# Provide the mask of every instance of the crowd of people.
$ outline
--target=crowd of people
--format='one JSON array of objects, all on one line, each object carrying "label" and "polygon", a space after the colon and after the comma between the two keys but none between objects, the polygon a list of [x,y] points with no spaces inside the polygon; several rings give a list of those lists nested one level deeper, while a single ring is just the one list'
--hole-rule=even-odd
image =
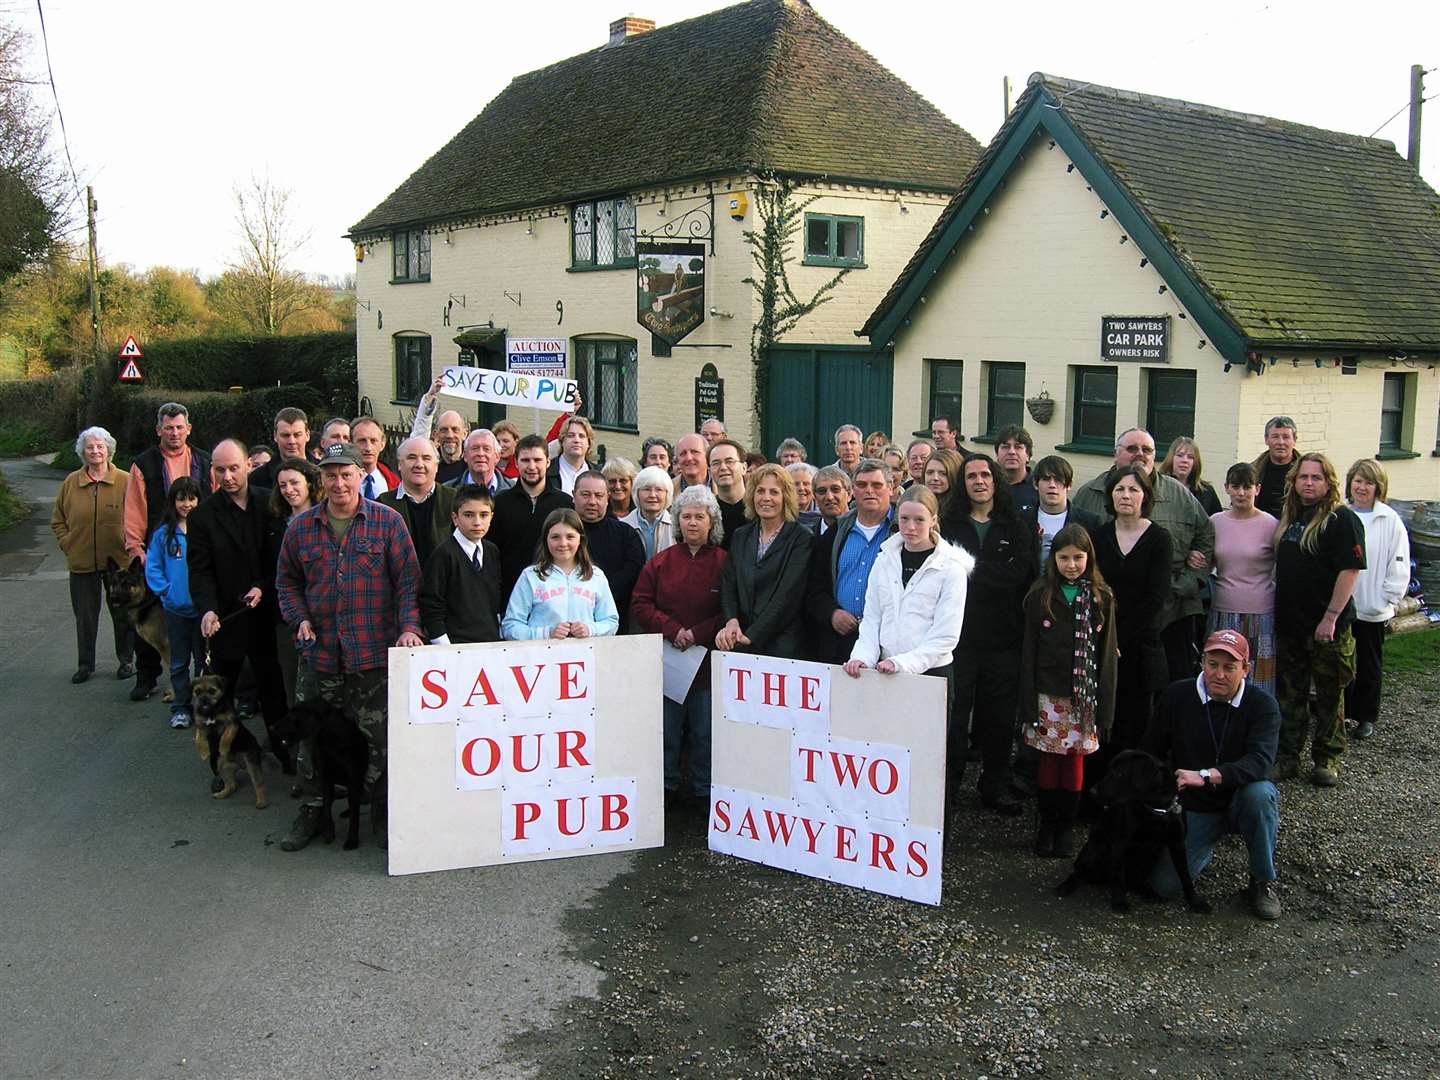
[{"label": "crowd of people", "polygon": [[[1085,792],[1119,751],[1145,747],[1168,758],[1192,818],[1188,853],[1197,874],[1222,835],[1239,832],[1251,853],[1250,903],[1261,918],[1279,915],[1273,857],[1279,813],[1275,783],[1299,776],[1308,731],[1308,779],[1321,788],[1338,784],[1349,715],[1361,740],[1378,724],[1384,626],[1409,583],[1407,533],[1386,502],[1386,473],[1376,460],[1355,461],[1341,481],[1323,452],[1299,452],[1295,421],[1278,415],[1265,426],[1265,453],[1225,470],[1226,509],[1203,475],[1200,446],[1179,437],[1158,462],[1156,441],[1142,428],[1119,434],[1110,468],[1078,487],[1064,457],[1032,458],[1031,434],[1014,424],[995,435],[993,456],[960,448],[953,418],[939,417],[907,445],[845,423],[818,462],[796,438],[782,440],[772,461],[738,443],[716,419],[677,439],[645,438],[640,459],[593,462],[594,429],[580,413],[560,415],[546,435],[523,435],[508,421],[473,431],[459,412],[437,408],[438,383],[418,404],[413,430],[385,465],[386,431],[371,417],[327,419],[315,432],[303,411],[283,408],[274,420],[274,447],[250,448],[229,437],[207,451],[191,445],[188,411],[177,402],[159,409],[156,445],[139,451],[127,473],[114,467],[115,441],[102,427],[83,430],[75,447],[83,464],[61,485],[51,524],[69,564],[81,683],[93,676],[103,575],[139,565],[163,608],[170,652],[170,725],[192,724],[189,675],[203,660],[233,688],[241,714],[259,712],[284,771],[298,772],[274,730],[290,703],[318,698],[343,708],[369,741],[371,800],[384,806],[387,649],[399,646],[657,633],[676,648],[735,650],[839,664],[847,674],[907,672],[946,680],[946,820],[958,815],[971,762],[982,808],[1013,816],[1035,797],[1037,856],[1069,856]],[[683,701],[664,700],[664,780],[668,805],[709,798],[711,701],[707,657]],[[116,620],[114,652],[138,702],[157,691],[160,655]],[[318,803],[301,762],[296,783],[305,800],[282,849],[302,849],[319,829]],[[1154,887],[1172,893],[1179,882],[1157,869]]]}]

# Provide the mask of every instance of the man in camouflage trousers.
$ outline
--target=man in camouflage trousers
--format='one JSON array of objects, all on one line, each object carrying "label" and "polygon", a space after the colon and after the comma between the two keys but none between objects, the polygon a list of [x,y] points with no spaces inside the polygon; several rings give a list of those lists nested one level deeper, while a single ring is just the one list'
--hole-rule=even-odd
[{"label": "man in camouflage trousers", "polygon": [[[394,510],[360,497],[363,467],[359,454],[346,443],[324,446],[319,464],[327,500],[292,519],[284,537],[278,562],[277,589],[282,616],[294,631],[305,662],[297,687],[297,699],[318,697],[346,711],[370,744],[370,763],[366,780],[371,790],[372,824],[377,842],[385,847],[385,764],[388,648],[423,646],[417,599],[421,572],[403,520]],[[320,829],[319,801],[307,801],[280,848],[288,852],[302,849]]]}]

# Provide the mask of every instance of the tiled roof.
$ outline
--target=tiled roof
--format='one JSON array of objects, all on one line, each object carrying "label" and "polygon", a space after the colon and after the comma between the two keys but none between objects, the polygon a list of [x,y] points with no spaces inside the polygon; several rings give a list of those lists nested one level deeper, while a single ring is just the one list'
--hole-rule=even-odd
[{"label": "tiled roof", "polygon": [[1068,124],[1164,242],[1201,291],[1252,347],[1440,347],[1440,198],[1387,142],[1040,74],[1033,77],[1010,119],[865,327],[874,330],[945,235],[958,210],[1034,97],[1045,93],[1056,108],[1031,115]]},{"label": "tiled roof", "polygon": [[955,191],[980,153],[977,141],[799,0],[755,0],[644,33],[517,77],[464,129],[352,228],[352,235],[373,234],[389,227],[546,205],[668,182],[757,169],[942,191]]}]

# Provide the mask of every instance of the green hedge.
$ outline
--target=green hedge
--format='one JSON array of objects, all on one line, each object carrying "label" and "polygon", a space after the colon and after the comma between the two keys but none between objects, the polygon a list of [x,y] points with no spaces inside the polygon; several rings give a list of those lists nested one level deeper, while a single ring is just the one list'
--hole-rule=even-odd
[{"label": "green hedge", "polygon": [[160,406],[170,400],[178,400],[188,408],[193,429],[191,444],[208,450],[225,437],[238,437],[247,444],[272,443],[274,414],[286,406],[302,408],[316,424],[327,415],[326,402],[320,390],[303,384],[261,389],[239,394],[204,391],[183,391],[125,389],[114,395],[111,402],[112,422],[106,425],[117,440],[120,451],[132,455],[155,442],[156,415]]},{"label": "green hedge", "polygon": [[78,372],[72,370],[36,378],[0,381],[0,440],[6,453],[33,453],[52,450],[57,443],[74,439],[80,429],[83,412],[81,382]]},{"label": "green hedge", "polygon": [[329,377],[327,369],[355,355],[354,332],[333,332],[307,335],[264,337],[206,337],[158,341],[143,345],[144,356],[140,363],[147,388],[224,391],[235,385],[248,390],[305,383],[324,388]]}]

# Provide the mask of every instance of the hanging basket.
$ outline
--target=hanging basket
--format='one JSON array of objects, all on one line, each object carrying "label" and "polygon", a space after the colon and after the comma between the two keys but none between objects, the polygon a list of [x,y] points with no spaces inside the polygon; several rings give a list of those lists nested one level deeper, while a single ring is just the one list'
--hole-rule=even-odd
[{"label": "hanging basket", "polygon": [[1042,390],[1039,394],[1026,400],[1026,408],[1030,415],[1036,423],[1043,425],[1048,423],[1053,418],[1055,402],[1049,395],[1047,391]]}]

